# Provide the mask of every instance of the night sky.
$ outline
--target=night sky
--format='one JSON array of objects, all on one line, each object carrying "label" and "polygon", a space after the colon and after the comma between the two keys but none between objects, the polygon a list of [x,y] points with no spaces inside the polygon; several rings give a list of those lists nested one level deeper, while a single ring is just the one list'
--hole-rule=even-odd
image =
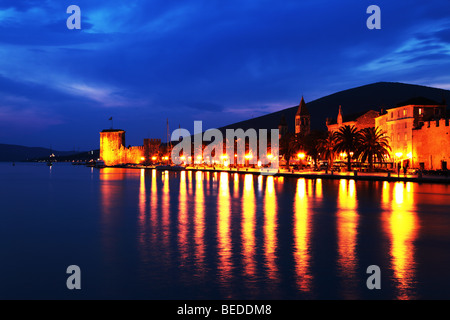
[{"label": "night sky", "polygon": [[[127,144],[141,145],[144,137],[165,139],[167,117],[171,130],[181,126],[193,132],[193,120],[203,120],[203,129],[221,126],[297,105],[303,95],[307,102],[335,92],[379,81],[403,82],[450,89],[450,4],[448,0],[372,1],[277,0],[206,0],[202,1],[138,0],[129,1],[109,0],[70,1],[54,0],[0,0],[0,143],[50,147],[56,150],[95,149],[99,147],[99,131],[111,126],[110,116],[114,118],[114,127],[127,130]],[[81,30],[68,30],[66,8],[73,3],[81,7]],[[381,8],[381,30],[368,30],[366,8],[373,3]]]}]

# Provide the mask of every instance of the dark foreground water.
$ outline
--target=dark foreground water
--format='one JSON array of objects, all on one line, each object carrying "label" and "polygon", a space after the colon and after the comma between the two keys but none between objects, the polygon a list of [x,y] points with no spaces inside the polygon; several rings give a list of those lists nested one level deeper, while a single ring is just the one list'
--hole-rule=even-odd
[{"label": "dark foreground water", "polygon": [[[0,299],[224,299],[450,299],[450,186],[430,184],[314,180],[217,173],[187,172],[176,173],[123,169],[93,169],[80,166],[57,164],[50,168],[41,164],[20,164],[0,163]],[[381,272],[381,290],[369,290],[366,285],[368,265],[379,265]],[[81,290],[67,290],[68,265],[78,265],[81,270]]]}]

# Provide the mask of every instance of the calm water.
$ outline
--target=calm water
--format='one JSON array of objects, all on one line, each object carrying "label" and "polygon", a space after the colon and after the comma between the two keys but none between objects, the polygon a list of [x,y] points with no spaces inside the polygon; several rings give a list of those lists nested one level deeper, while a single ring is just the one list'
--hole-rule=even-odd
[{"label": "calm water", "polygon": [[[0,299],[56,299],[60,298],[111,299],[402,299],[450,299],[450,186],[428,184],[315,180],[216,173],[189,172],[171,173],[152,170],[98,169],[60,164],[49,167],[39,164],[15,164],[1,163],[0,168]],[[81,291],[66,290],[66,268],[73,263],[81,268]],[[381,268],[381,290],[366,289],[367,267],[374,264]]]}]

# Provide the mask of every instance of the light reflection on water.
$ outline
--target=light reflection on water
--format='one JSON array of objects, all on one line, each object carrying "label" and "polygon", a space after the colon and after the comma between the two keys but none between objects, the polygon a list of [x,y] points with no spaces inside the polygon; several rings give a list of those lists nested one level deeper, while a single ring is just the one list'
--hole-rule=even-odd
[{"label": "light reflection on water", "polygon": [[355,299],[356,289],[358,280],[357,273],[357,264],[358,266],[357,254],[358,220],[359,221],[356,189],[354,180],[340,180],[339,183],[338,202],[337,223],[338,238],[337,243],[339,256],[338,257],[338,264],[340,276],[343,281],[341,285],[343,289],[344,298]]},{"label": "light reflection on water", "polygon": [[264,201],[264,248],[265,264],[267,276],[273,283],[277,283],[279,280],[279,273],[277,265],[277,222],[277,199],[274,186],[274,177],[268,176],[266,181],[266,185]]},{"label": "light reflection on water", "polygon": [[[2,282],[1,297],[36,297],[31,294],[38,291],[42,297],[53,298],[53,288],[61,288],[57,282],[24,291],[20,283],[30,286],[30,282],[16,271],[20,265],[31,265],[35,256],[53,257],[39,260],[40,265],[33,269],[32,279],[48,279],[49,270],[61,265],[79,264],[86,273],[84,298],[238,299],[363,298],[401,299],[424,298],[450,298],[447,288],[450,278],[447,271],[450,266],[450,186],[443,185],[292,178],[201,172],[167,172],[110,168],[94,170],[57,164],[52,169],[36,166],[0,167],[2,179],[7,179],[8,185],[1,194],[4,205],[0,225],[0,244],[4,257]],[[376,292],[366,289],[367,267],[373,264],[379,265],[382,273],[382,290]],[[30,202],[21,201],[17,196],[29,189]],[[57,297],[69,294],[61,289]]]},{"label": "light reflection on water", "polygon": [[[360,219],[368,204],[358,200],[358,185],[368,183],[351,180],[328,181],[303,179],[291,179],[222,173],[187,172],[175,173],[151,171],[149,175],[142,169],[139,177],[138,214],[139,229],[138,244],[143,265],[159,264],[155,268],[175,269],[180,273],[179,278],[188,286],[196,284],[194,280],[202,282],[212,278],[222,298],[248,297],[265,297],[267,287],[272,291],[267,297],[283,297],[283,287],[292,275],[298,297],[321,297],[315,286],[325,266],[313,265],[314,255],[323,254],[314,251],[313,235],[322,232],[314,217],[321,213],[323,203],[333,204],[330,212],[334,211],[336,235],[334,245],[336,249],[335,276],[338,282],[337,298],[353,299],[364,296],[365,273],[360,272],[368,266],[362,264],[358,255],[363,245],[360,241],[364,234],[360,227]],[[415,251],[414,243],[419,231],[417,214],[414,205],[414,184],[379,182],[378,186],[381,228],[387,238],[379,238],[380,248],[383,241],[388,243],[389,252],[384,252],[385,259],[378,263],[391,269],[393,287],[392,298],[405,299],[418,297],[417,290]],[[105,169],[100,173],[103,216],[110,216],[116,201],[120,201],[120,184],[112,184],[110,180],[123,180],[128,178],[127,172],[116,169]],[[290,262],[286,254],[292,255],[294,275],[282,274]],[[280,228],[284,232],[291,229],[293,247],[287,245],[286,234],[280,234]],[[105,251],[111,251],[114,244],[105,240]],[[159,248],[156,255],[147,253],[155,250],[155,245]],[[285,224],[290,215],[292,224]],[[331,191],[335,197],[326,197]],[[324,254],[333,254],[329,249]]]},{"label": "light reflection on water", "polygon": [[[216,284],[223,298],[236,298],[236,280],[243,287],[246,297],[260,297],[265,288],[271,288],[274,296],[283,296],[282,283],[290,280],[280,272],[290,262],[281,259],[280,252],[286,253],[287,247],[280,248],[283,244],[280,238],[280,215],[292,215],[292,226],[282,225],[283,231],[292,228],[293,247],[291,253],[294,263],[296,291],[306,297],[320,296],[320,292],[315,292],[315,274],[321,273],[313,263],[313,255],[321,253],[313,252],[312,234],[321,230],[314,220],[320,209],[317,204],[326,200],[323,180],[291,179],[222,173],[185,172],[175,173],[140,170],[139,180],[138,209],[139,236],[138,241],[143,266],[164,262],[157,268],[177,269],[183,282],[189,285],[190,279],[203,279],[217,276]],[[414,183],[389,183],[385,182],[379,187],[382,228],[388,239],[390,251],[386,253],[393,276],[396,299],[417,298],[415,273],[414,242],[418,234],[418,220],[414,209]],[[358,203],[357,181],[344,179],[337,181],[326,181],[325,185],[338,194],[335,199],[336,243],[336,277],[339,281],[339,298],[357,298],[361,296],[361,285],[365,280],[360,271],[363,267],[358,258],[360,229],[359,222],[363,207]],[[127,172],[122,169],[105,169],[100,173],[102,210],[105,218],[104,225],[108,228],[107,218],[120,198],[120,183],[111,183],[128,179]],[[111,251],[115,243],[105,241],[105,251]],[[285,183],[289,184],[296,183],[291,197]],[[156,246],[161,257],[150,253]],[[291,210],[285,204],[290,202],[294,204]],[[211,207],[211,203],[216,203],[216,208]],[[216,258],[211,256],[211,252],[215,253]],[[171,244],[175,239],[176,247]],[[140,271],[145,274],[145,268]]]},{"label": "light reflection on water", "polygon": [[419,226],[414,207],[414,185],[411,183],[396,182],[393,186],[393,192],[389,192],[389,184],[385,185],[387,195],[383,200],[391,204],[391,210],[383,211],[384,228],[390,239],[390,251],[391,263],[394,274],[394,278],[397,289],[397,299],[407,299],[416,298],[415,291],[416,287],[415,272],[416,265],[414,256],[415,254],[414,242],[417,238]]},{"label": "light reflection on water", "polygon": [[230,222],[231,214],[230,195],[228,181],[228,174],[221,174],[221,177],[218,194],[217,209],[218,213],[217,222],[217,237],[218,241],[217,246],[218,268],[218,278],[221,288],[226,290],[225,297],[227,298],[231,298],[229,290],[231,286],[230,278],[233,266],[232,255],[233,249],[233,244],[231,240],[231,220]]},{"label": "light reflection on water", "polygon": [[[306,191],[306,180],[302,178],[297,180],[297,189],[295,197],[294,220],[294,240],[295,244],[294,253],[297,277],[296,282],[299,290],[307,292],[311,291],[312,276],[310,268],[311,252],[310,246],[311,226],[311,211],[308,210],[308,195]],[[308,180],[308,184],[311,184],[312,180]]]},{"label": "light reflection on water", "polygon": [[[256,270],[255,251],[256,247],[255,246],[256,242],[255,237],[255,223],[256,205],[255,194],[253,179],[253,175],[247,173],[244,177],[244,185],[242,207],[242,223],[241,228],[242,232],[241,236],[243,249],[243,262],[245,279],[250,282],[254,280]],[[228,176],[227,172],[223,174]]]}]

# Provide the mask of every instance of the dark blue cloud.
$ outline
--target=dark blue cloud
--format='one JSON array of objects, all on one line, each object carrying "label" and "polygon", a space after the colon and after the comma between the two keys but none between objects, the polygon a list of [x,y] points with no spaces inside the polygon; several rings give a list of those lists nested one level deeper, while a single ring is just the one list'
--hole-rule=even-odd
[{"label": "dark blue cloud", "polygon": [[82,11],[82,30],[66,29],[67,7],[74,1],[43,1],[3,1],[0,5],[0,123],[8,126],[0,130],[0,142],[39,145],[47,142],[64,147],[94,148],[98,146],[98,131],[109,125],[107,119],[113,115],[116,124],[126,130],[130,143],[140,143],[144,136],[165,138],[165,122],[168,117],[173,128],[179,125],[191,129],[194,120],[204,120],[204,126],[216,127],[298,104],[302,94],[309,101],[337,91],[377,81],[399,81],[431,85],[437,84],[447,86],[450,82],[450,76],[441,71],[449,68],[450,38],[448,19],[450,8],[446,0],[398,2],[383,0],[378,1],[382,14],[382,30],[366,29],[366,9],[372,2],[359,0],[331,1],[263,0],[193,1],[141,0],[124,2],[116,0],[76,1]]}]

